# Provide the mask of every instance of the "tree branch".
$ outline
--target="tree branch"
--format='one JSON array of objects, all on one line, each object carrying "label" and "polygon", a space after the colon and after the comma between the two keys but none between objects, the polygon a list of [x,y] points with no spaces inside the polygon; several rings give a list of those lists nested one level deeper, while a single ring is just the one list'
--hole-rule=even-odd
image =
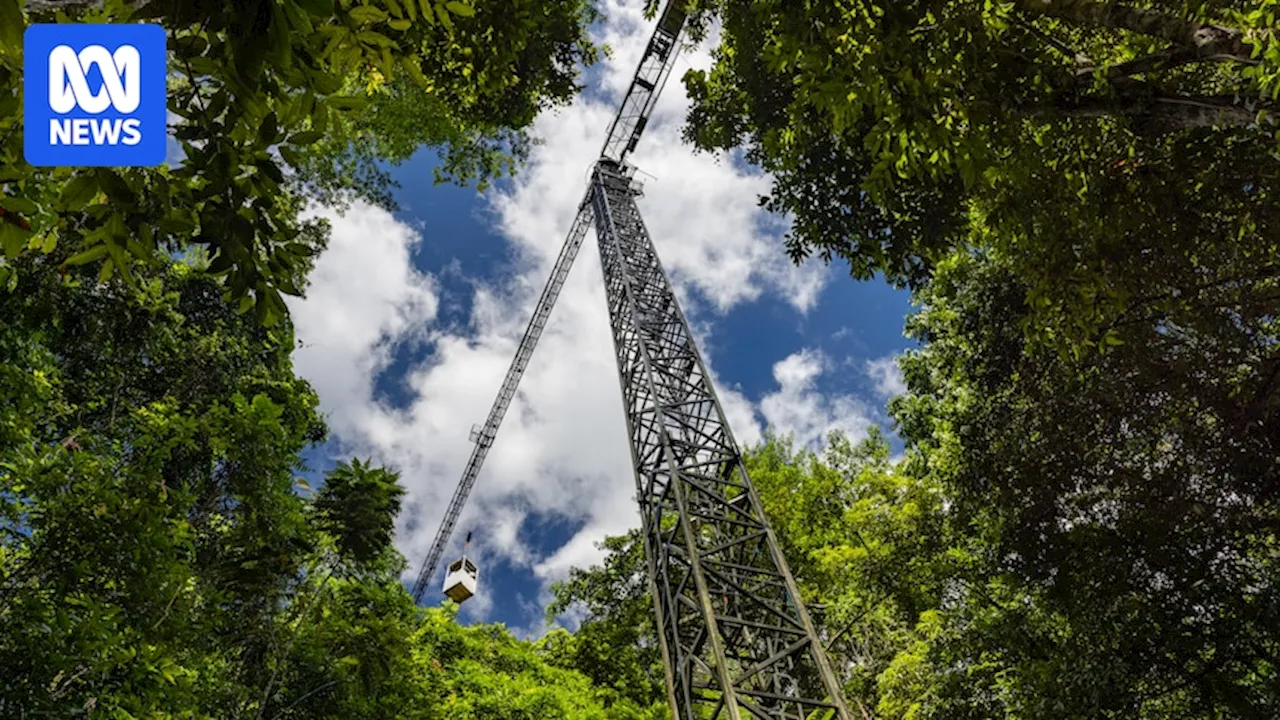
[{"label": "tree branch", "polygon": [[1104,70],[1106,79],[1113,80],[1139,74],[1153,73],[1188,64],[1205,61],[1227,61],[1253,65],[1259,64],[1256,60],[1227,53],[1217,52],[1217,46],[1184,46],[1171,47],[1165,50],[1113,65],[1102,67],[1085,67],[1077,71],[1078,76],[1091,75],[1100,69]]},{"label": "tree branch", "polygon": [[284,653],[273,670],[264,689],[263,695],[256,716],[257,720],[261,720],[269,701],[271,689],[284,663],[288,660],[302,624],[322,594],[327,588],[327,584],[332,574],[332,567],[328,567],[317,588],[308,601],[290,635],[289,641]]},{"label": "tree branch", "polygon": [[338,680],[334,679],[314,688],[303,695],[296,700],[278,714],[274,716],[272,720],[276,720],[281,717],[290,710],[304,700],[309,697],[320,691],[337,684]]},{"label": "tree branch", "polygon": [[1249,36],[1241,29],[1189,21],[1172,14],[1146,9],[1131,7],[1113,2],[1099,2],[1095,0],[1015,0],[1016,7],[1028,13],[1056,18],[1072,24],[1123,30],[1167,40],[1178,46],[1193,48],[1196,54],[1191,61],[1219,56],[1241,62],[1252,62],[1252,48],[1243,41]]},{"label": "tree branch", "polygon": [[1075,50],[1061,41],[1040,30],[1030,23],[1024,22],[1016,17],[1011,20],[1018,26],[1036,36],[1070,59],[1078,65],[1092,65],[1093,61],[1083,54]]},{"label": "tree branch", "polygon": [[1007,109],[1016,113],[1044,117],[1129,117],[1134,123],[1134,131],[1143,134],[1156,134],[1197,127],[1245,127],[1257,123],[1262,109],[1272,116],[1280,115],[1280,108],[1257,100],[1245,101],[1233,95],[1186,95],[1170,94],[1143,82],[1121,78],[1112,86],[1116,93],[1114,97],[1089,96],[1073,92],[1064,93],[1044,104],[1014,106]]}]

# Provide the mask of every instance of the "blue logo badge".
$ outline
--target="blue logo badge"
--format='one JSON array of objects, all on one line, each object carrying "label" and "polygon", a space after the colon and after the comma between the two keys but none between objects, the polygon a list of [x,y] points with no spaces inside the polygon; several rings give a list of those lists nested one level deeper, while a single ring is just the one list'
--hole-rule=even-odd
[{"label": "blue logo badge", "polygon": [[162,26],[152,24],[37,24],[27,27],[24,37],[24,151],[27,161],[33,166],[155,166],[163,163],[166,153],[166,37]]}]

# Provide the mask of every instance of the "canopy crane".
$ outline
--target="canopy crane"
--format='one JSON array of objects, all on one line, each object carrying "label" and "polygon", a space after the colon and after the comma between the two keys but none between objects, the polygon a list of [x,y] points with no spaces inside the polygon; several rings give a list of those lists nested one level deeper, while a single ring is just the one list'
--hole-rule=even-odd
[{"label": "canopy crane", "polygon": [[485,425],[472,432],[476,446],[412,592],[419,601],[437,564],[589,226],[595,224],[639,502],[647,570],[665,670],[669,704],[676,720],[729,720],[825,717],[852,720],[822,643],[754,489],[702,359],[634,201],[641,191],[624,159],[637,143],[674,63],[686,14],[683,0],[668,0],[622,105],[611,126],[585,196]]},{"label": "canopy crane", "polygon": [[[473,426],[469,437],[474,447],[433,542],[422,565],[412,590],[415,600],[420,602],[439,564],[459,517],[548,319],[592,221],[590,188],[578,207],[578,213],[553,267],[552,273],[540,297],[488,416],[483,426]],[[679,48],[678,39],[684,23],[685,13],[679,0],[668,3],[643,56],[619,111],[612,122],[600,156],[621,162],[636,145],[673,66]]]}]

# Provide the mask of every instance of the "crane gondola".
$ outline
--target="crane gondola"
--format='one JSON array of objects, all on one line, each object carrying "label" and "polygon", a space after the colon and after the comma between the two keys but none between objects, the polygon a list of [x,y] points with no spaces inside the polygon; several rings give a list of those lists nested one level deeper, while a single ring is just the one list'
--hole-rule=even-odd
[{"label": "crane gondola", "polygon": [[465,544],[463,556],[449,565],[444,579],[443,590],[444,594],[456,603],[461,603],[473,596],[476,592],[478,585],[478,568],[468,556],[471,537],[471,533],[468,533]]}]

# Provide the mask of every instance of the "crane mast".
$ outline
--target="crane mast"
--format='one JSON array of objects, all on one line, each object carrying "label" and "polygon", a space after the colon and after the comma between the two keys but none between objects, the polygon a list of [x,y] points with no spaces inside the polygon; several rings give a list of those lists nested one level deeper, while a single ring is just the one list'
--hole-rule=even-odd
[{"label": "crane mast", "polygon": [[802,720],[823,709],[843,720],[850,718],[825,650],[753,487],[700,354],[636,206],[638,189],[626,169],[609,159],[598,161],[593,178],[592,201],[641,514],[646,558],[672,710],[678,720],[766,718]]},{"label": "crane mast", "polygon": [[576,218],[485,426],[477,434],[475,450],[413,592],[418,600],[436,565],[589,225],[594,221],[635,479],[648,576],[665,671],[669,703],[676,720],[852,718],[822,642],[761,505],[694,339],[636,205],[640,189],[624,159],[640,136],[673,63],[685,17],[684,0],[669,0],[608,136]]}]

